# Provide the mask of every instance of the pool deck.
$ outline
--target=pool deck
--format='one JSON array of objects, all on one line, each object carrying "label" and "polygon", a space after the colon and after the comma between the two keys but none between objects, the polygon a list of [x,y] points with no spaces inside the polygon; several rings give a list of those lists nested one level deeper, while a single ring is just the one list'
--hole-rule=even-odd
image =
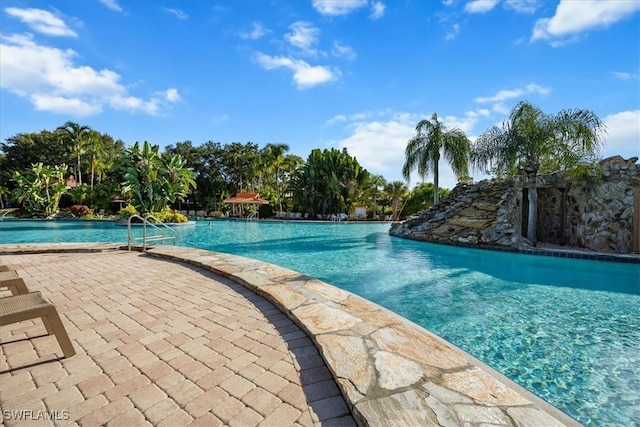
[{"label": "pool deck", "polygon": [[573,426],[579,423],[460,349],[403,318],[364,299],[310,277],[268,263],[232,255],[175,246],[157,246],[144,253],[119,250],[116,244],[34,244],[26,245],[0,245],[0,264],[12,266],[32,290],[39,290],[56,305],[78,354],[64,360],[54,337],[39,337],[45,333],[40,321],[3,326],[0,336],[0,403],[5,414],[7,410],[49,411],[69,419],[53,421],[4,419],[4,425],[101,425],[116,426],[157,425],[166,426],[194,425],[267,426],[306,425],[455,426],[461,425],[544,426]]}]

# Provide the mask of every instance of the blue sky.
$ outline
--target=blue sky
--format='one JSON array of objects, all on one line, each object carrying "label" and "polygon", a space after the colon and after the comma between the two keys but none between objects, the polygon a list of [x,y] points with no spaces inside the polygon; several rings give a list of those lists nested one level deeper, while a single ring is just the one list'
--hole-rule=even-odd
[{"label": "blue sky", "polygon": [[[312,148],[346,147],[370,172],[382,174],[389,180],[400,179],[406,141],[415,134],[416,122],[436,112],[447,126],[462,129],[473,139],[492,125],[501,123],[519,100],[527,100],[551,114],[570,107],[594,110],[609,126],[603,155],[640,156],[640,0],[427,0],[133,1],[118,0],[50,1],[3,0],[0,12],[0,140],[17,133],[53,129],[71,119],[129,143],[146,140],[163,146],[190,139],[197,146],[209,140],[223,142],[287,143],[291,152],[306,158]],[[440,185],[452,188],[456,181],[448,166],[442,165]]]}]

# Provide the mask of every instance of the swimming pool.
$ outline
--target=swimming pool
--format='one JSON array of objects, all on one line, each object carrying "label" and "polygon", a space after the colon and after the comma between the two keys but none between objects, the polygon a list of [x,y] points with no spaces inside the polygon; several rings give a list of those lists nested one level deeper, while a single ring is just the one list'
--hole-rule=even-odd
[{"label": "swimming pool", "polygon": [[[487,363],[586,425],[632,425],[640,423],[640,282],[640,265],[567,259],[478,250],[415,242],[389,236],[387,224],[324,224],[228,221],[200,221],[193,227],[178,228],[178,244],[247,256],[281,265],[314,276],[380,304],[441,336]],[[108,222],[59,221],[0,221],[0,243],[107,241],[124,243],[127,229]]]}]

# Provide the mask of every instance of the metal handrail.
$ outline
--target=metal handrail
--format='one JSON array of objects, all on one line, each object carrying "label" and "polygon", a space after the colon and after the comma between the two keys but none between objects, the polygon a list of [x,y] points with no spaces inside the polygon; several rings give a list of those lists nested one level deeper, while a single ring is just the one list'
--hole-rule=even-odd
[{"label": "metal handrail", "polygon": [[[177,237],[177,231],[162,222],[156,217],[150,214],[144,217],[136,214],[130,216],[127,221],[128,230],[127,234],[128,246],[128,250],[131,251],[132,241],[135,240],[142,240],[142,249],[146,251],[146,245],[148,240],[166,240],[173,239],[175,244]],[[142,220],[143,230],[143,234],[142,238],[132,238],[131,233],[131,222],[133,218],[138,218]],[[158,226],[161,226],[170,231],[174,235],[168,237],[162,234],[147,237],[147,225],[149,225],[155,229],[162,233],[162,229]],[[150,218],[156,220],[155,224],[149,221]]]},{"label": "metal handrail", "polygon": [[248,220],[259,219],[259,213],[257,212],[252,212],[254,213],[249,214],[246,219]]},{"label": "metal handrail", "polygon": [[0,218],[2,218],[2,219],[6,216],[18,210],[16,209],[18,208],[2,208],[4,209],[0,209]]}]

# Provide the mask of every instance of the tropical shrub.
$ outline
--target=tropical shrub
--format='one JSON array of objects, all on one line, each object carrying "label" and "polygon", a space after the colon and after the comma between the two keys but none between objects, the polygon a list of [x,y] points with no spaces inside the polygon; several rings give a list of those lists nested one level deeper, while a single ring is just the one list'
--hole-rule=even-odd
[{"label": "tropical shrub", "polygon": [[151,214],[161,222],[166,223],[184,223],[188,221],[188,218],[184,215],[172,209],[166,208],[159,212],[152,212]]},{"label": "tropical shrub", "polygon": [[[400,214],[401,217],[408,217],[428,209],[433,206],[435,186],[431,183],[421,183],[412,190]],[[440,187],[438,190],[439,194],[439,200],[445,199],[450,193],[449,189]]]},{"label": "tropical shrub", "polygon": [[141,148],[138,142],[127,150],[127,171],[124,177],[123,194],[130,194],[133,200],[133,204],[139,212],[159,212],[169,204],[178,201],[184,201],[191,189],[195,188],[194,173],[191,169],[186,167],[186,161],[179,154],[162,156],[157,145],[152,145],[145,140]]},{"label": "tropical shrub", "polygon": [[118,219],[123,218],[127,218],[133,215],[138,215],[138,210],[132,205],[127,205],[127,206],[123,208],[118,212],[117,217]]},{"label": "tropical shrub", "polygon": [[17,185],[13,192],[13,194],[18,202],[22,203],[24,211],[28,214],[34,216],[47,216],[55,213],[58,209],[58,205],[61,197],[66,191],[66,183],[64,177],[67,170],[67,165],[50,166],[46,166],[41,163],[32,165],[32,169],[23,173],[15,171],[13,175],[13,180]]},{"label": "tropical shrub", "polygon": [[368,178],[369,173],[361,167],[356,158],[349,155],[345,150],[341,151],[334,148],[328,150],[313,149],[306,163],[297,173],[291,185],[294,198],[294,208],[303,211],[309,210],[312,215],[319,213],[335,213],[352,211],[353,204],[362,199],[364,185]]}]

